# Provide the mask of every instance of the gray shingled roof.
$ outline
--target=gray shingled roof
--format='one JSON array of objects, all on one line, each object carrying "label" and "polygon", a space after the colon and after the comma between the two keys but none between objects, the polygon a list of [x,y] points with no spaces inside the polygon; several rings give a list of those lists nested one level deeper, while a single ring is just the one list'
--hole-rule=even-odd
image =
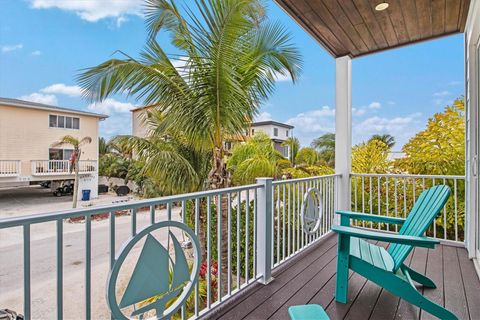
[{"label": "gray shingled roof", "polygon": [[89,112],[73,109],[49,105],[33,102],[16,99],[8,98],[4,98],[0,97],[0,105],[19,107],[54,111],[82,115],[96,117],[102,119],[108,118],[107,115]]}]

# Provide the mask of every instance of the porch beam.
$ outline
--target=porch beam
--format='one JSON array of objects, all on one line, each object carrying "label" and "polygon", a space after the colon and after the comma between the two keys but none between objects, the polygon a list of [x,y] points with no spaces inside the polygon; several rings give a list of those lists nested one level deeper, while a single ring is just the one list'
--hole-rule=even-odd
[{"label": "porch beam", "polygon": [[338,210],[350,210],[350,181],[349,177],[351,169],[352,128],[352,73],[351,58],[347,56],[336,58],[336,91],[335,102],[336,106],[335,113],[335,172],[342,175],[338,188],[338,194],[336,208]]}]

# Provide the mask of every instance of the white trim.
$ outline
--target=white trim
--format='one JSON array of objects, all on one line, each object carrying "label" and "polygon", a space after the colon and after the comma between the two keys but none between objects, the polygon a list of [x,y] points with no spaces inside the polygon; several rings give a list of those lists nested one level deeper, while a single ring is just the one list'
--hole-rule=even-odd
[{"label": "white trim", "polygon": [[352,125],[352,66],[350,57],[345,56],[336,59],[336,90],[335,101],[336,105],[335,114],[335,173],[342,175],[338,190],[338,201],[337,210],[350,210],[350,181],[349,177],[351,170]]}]

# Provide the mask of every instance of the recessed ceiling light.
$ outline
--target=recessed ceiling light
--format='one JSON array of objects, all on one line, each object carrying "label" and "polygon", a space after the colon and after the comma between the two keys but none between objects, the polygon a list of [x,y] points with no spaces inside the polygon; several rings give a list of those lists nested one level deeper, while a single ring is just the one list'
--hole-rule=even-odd
[{"label": "recessed ceiling light", "polygon": [[380,11],[382,11],[388,8],[389,6],[390,5],[386,2],[381,2],[383,3],[379,3],[375,8],[375,10]]}]

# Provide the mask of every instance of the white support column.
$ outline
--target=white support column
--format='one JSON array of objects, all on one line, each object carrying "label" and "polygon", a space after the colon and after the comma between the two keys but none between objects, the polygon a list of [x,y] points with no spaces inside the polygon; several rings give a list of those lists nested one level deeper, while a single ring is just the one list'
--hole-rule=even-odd
[{"label": "white support column", "polygon": [[338,187],[338,202],[336,206],[338,210],[350,210],[350,183],[349,176],[351,169],[352,128],[352,73],[351,58],[347,56],[336,58],[336,92],[335,101],[336,105],[335,114],[336,121],[335,128],[335,172],[342,175]]},{"label": "white support column", "polygon": [[272,178],[257,178],[256,180],[257,184],[263,184],[263,188],[258,189],[257,194],[257,241],[256,245],[257,247],[257,271],[262,274],[261,283],[266,284],[270,283],[273,279],[271,274],[272,268],[272,212],[272,193],[273,191]]}]

